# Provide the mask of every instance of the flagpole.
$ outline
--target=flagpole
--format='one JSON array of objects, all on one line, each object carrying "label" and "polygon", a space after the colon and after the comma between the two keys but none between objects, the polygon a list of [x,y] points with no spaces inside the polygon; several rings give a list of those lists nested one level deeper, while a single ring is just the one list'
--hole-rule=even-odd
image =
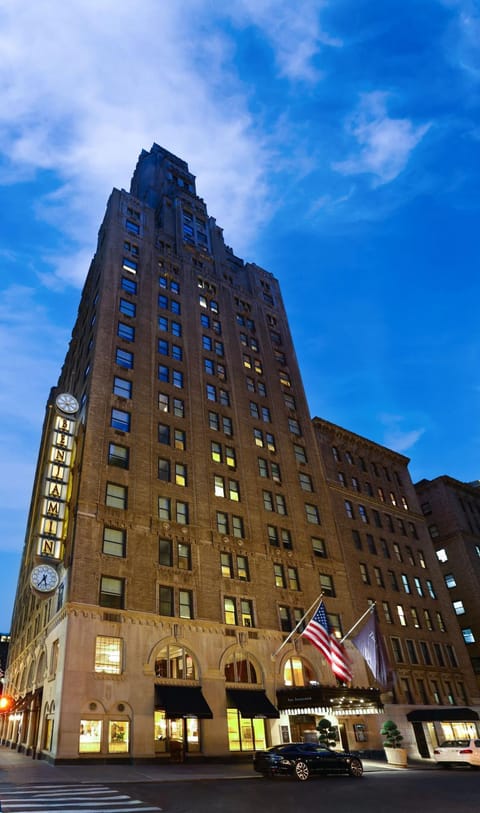
[{"label": "flagpole", "polygon": [[343,643],[353,631],[361,622],[367,615],[368,613],[373,611],[376,605],[376,602],[373,602],[362,615],[355,623],[350,629],[341,639],[340,643]]},{"label": "flagpole", "polygon": [[317,599],[316,599],[302,617],[294,628],[276,651],[276,652],[271,655],[271,659],[275,660],[277,656],[282,649],[288,642],[300,626],[306,617],[317,603],[320,602],[323,596],[323,590]]}]

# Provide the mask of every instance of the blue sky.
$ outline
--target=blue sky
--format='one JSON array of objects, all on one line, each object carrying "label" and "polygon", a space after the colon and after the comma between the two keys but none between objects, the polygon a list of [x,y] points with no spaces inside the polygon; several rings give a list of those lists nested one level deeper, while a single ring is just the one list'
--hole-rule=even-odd
[{"label": "blue sky", "polygon": [[41,0],[24,4],[3,0],[0,4],[0,176],[1,340],[3,355],[0,370],[0,632],[9,627],[46,398],[57,380],[108,196],[113,186],[128,188],[139,152],[157,142],[186,160],[197,179],[197,188],[236,253],[272,272],[280,281],[312,413],[410,456],[413,480],[446,474],[467,482],[480,477],[480,341],[478,253],[480,120],[480,9],[472,0],[283,0],[232,0],[228,4],[205,0],[139,0],[134,4],[108,0]]}]

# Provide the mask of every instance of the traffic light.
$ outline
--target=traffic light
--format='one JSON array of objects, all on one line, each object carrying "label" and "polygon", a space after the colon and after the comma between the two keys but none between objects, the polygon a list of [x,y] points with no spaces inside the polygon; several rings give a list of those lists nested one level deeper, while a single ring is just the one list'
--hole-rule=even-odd
[{"label": "traffic light", "polygon": [[5,695],[1,694],[0,697],[0,713],[7,713],[13,710],[14,703],[14,698],[9,695]]}]

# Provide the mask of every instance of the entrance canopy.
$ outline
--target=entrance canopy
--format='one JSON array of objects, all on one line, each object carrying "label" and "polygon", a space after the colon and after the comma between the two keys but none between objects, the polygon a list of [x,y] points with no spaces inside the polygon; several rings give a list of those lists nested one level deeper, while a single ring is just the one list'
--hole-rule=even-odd
[{"label": "entrance canopy", "polygon": [[209,719],[214,717],[202,693],[201,688],[196,686],[192,687],[183,686],[163,685],[155,684],[155,708],[164,710],[167,718],[193,717]]},{"label": "entrance canopy", "polygon": [[333,714],[341,716],[350,715],[378,714],[384,709],[380,699],[380,690],[372,688],[361,688],[333,687],[314,685],[302,687],[286,687],[277,690],[277,706],[286,715],[311,714]]},{"label": "entrance canopy", "polygon": [[235,689],[227,689],[227,704],[229,708],[237,708],[243,718],[279,718],[279,713],[275,706],[270,702],[266,696],[265,691],[261,690]]},{"label": "entrance canopy", "polygon": [[445,708],[419,709],[410,712],[406,715],[409,722],[430,722],[471,721],[475,721],[479,720],[479,714],[472,709],[457,707],[449,707]]}]

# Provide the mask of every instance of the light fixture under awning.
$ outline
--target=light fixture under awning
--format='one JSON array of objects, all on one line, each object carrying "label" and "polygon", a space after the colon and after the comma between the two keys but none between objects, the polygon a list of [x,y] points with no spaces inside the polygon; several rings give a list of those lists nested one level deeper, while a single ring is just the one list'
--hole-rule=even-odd
[{"label": "light fixture under awning", "polygon": [[227,706],[230,708],[237,708],[240,712],[241,716],[245,718],[279,718],[279,713],[276,707],[270,702],[266,696],[265,691],[261,690],[235,689],[227,689]]},{"label": "light fixture under awning", "polygon": [[201,687],[195,687],[164,685],[155,684],[155,708],[164,710],[167,718],[194,717],[209,719],[213,718],[212,712],[202,693]]}]

